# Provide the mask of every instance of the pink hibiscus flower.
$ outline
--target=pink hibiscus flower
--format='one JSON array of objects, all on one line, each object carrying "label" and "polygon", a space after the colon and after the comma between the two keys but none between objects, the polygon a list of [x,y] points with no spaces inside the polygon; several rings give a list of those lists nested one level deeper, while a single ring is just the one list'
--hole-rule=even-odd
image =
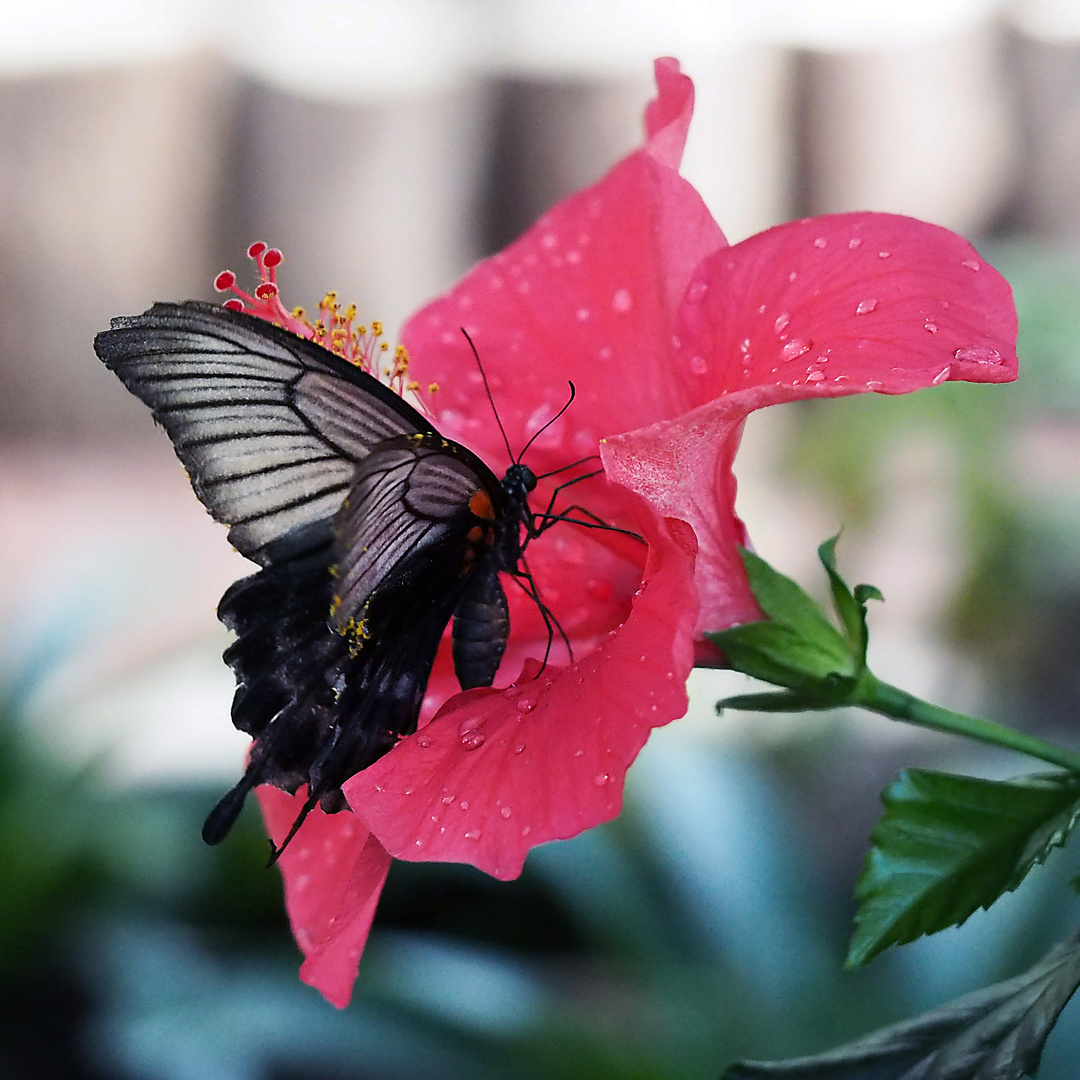
[{"label": "pink hibiscus flower", "polygon": [[[563,491],[557,507],[572,503],[645,537],[646,545],[619,534],[559,525],[528,549],[531,572],[574,647],[572,657],[558,641],[546,668],[540,665],[549,637],[536,607],[524,594],[511,595],[512,639],[496,688],[456,693],[446,656],[436,664],[420,729],[343,786],[353,813],[312,814],[280,859],[290,919],[305,959],[300,975],[339,1007],[347,1003],[390,859],[464,861],[503,879],[517,876],[532,845],[577,834],[619,814],[625,773],[653,728],[684,715],[686,678],[696,657],[715,660],[701,634],[760,617],[736,549],[748,539],[735,511],[732,466],[744,419],[752,410],[779,402],[873,391],[898,394],[952,379],[999,383],[1016,378],[1016,317],[1008,285],[963,239],[939,227],[893,215],[857,213],[790,222],[730,247],[700,197],[677,172],[692,112],[694,87],[673,59],[656,62],[658,96],[645,110],[646,142],[595,185],[558,204],[512,246],[473,269],[457,286],[410,318],[402,335],[417,374],[442,386],[433,406],[440,431],[478,451],[497,473],[510,463],[461,327],[477,343],[509,441],[516,453],[556,414],[573,379],[578,399],[529,449],[528,463],[538,475],[599,452],[605,474]],[[304,799],[265,786],[257,791],[271,836],[280,845]],[[561,477],[544,479],[532,502],[545,507]]]}]

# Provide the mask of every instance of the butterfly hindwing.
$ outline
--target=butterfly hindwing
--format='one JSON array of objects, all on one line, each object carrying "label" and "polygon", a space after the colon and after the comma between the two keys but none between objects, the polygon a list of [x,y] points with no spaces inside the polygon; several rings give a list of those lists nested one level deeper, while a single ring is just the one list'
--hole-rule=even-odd
[{"label": "butterfly hindwing", "polygon": [[254,317],[208,304],[190,302],[183,304],[158,304],[142,315],[117,319],[94,342],[99,356],[151,410],[170,437],[201,501],[216,519],[229,525],[232,545],[256,562],[266,566],[268,546],[295,530],[333,516],[354,481],[357,465],[377,444],[401,435],[432,432],[430,424],[388,387],[322,347]]}]

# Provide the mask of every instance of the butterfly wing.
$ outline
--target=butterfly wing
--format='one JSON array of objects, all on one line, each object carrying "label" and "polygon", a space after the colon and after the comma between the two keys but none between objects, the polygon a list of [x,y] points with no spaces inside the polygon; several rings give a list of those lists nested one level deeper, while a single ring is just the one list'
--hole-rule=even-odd
[{"label": "butterfly wing", "polygon": [[216,519],[230,526],[229,540],[243,554],[266,566],[270,545],[299,529],[334,516],[353,483],[358,465],[378,443],[403,435],[434,432],[429,423],[387,386],[322,347],[252,316],[204,303],[157,304],[142,315],[117,319],[94,340],[97,354],[152,411],[156,420],[166,429],[201,501]]},{"label": "butterfly wing", "polygon": [[[423,563],[435,563],[422,569],[427,591],[439,595],[458,592],[494,539],[495,519],[478,515],[475,510],[488,508],[500,495],[498,482],[488,468],[464,447],[435,435],[420,434],[388,441],[371,453],[358,468],[356,481],[336,518],[337,590],[334,603],[334,622],[342,634],[359,627],[373,592],[403,577],[416,577]],[[438,602],[434,594],[429,602],[434,606]]]},{"label": "butterfly wing", "polygon": [[227,591],[218,614],[239,636],[225,655],[238,679],[233,722],[256,738],[245,775],[209,815],[203,837],[214,843],[226,834],[251,787],[267,781],[292,792],[306,782],[310,795],[304,813],[319,800],[328,809],[340,805],[340,784],[388,750],[400,735],[413,730],[442,632],[461,598],[487,562],[499,525],[500,484],[487,467],[465,448],[442,438],[420,414],[377,380],[321,347],[261,320],[203,303],[158,304],[140,316],[118,319],[94,341],[98,354],[165,427],[200,499],[216,519],[229,525],[232,544],[264,568]]}]

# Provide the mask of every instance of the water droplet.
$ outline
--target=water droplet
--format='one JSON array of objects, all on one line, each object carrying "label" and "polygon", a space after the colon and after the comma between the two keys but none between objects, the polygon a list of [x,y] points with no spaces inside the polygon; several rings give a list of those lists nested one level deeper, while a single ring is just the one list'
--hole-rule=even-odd
[{"label": "water droplet", "polygon": [[826,247],[827,243],[826,239],[822,237],[818,237],[813,241],[813,245],[815,248],[822,249]]},{"label": "water droplet", "polygon": [[966,259],[968,260],[963,260],[961,265],[973,271],[979,271],[981,268],[981,263],[973,259]]},{"label": "water droplet", "polygon": [[584,757],[584,751],[580,749],[575,751],[573,756],[576,758]]},{"label": "water droplet", "polygon": [[479,841],[482,836],[482,829],[469,830],[464,834],[464,838],[471,841]]},{"label": "water droplet", "polygon": [[417,738],[417,744],[422,748],[427,748],[432,745],[432,741],[430,737],[426,735],[419,735]]},{"label": "water droplet", "polygon": [[599,349],[598,355],[601,360],[608,360],[613,356],[613,352],[611,348],[607,346],[604,346]]},{"label": "water droplet", "polygon": [[445,805],[449,805],[454,802],[455,796],[451,795],[447,795],[441,798],[441,802]]},{"label": "water droplet", "polygon": [[791,271],[788,276],[789,283],[793,283],[797,277],[797,271]]},{"label": "water droplet", "polygon": [[415,847],[419,848],[423,848],[424,841],[418,838],[414,841]]},{"label": "water droplet", "polygon": [[545,233],[541,239],[541,246],[544,248],[549,250],[555,247],[557,241],[555,235],[551,233]]},{"label": "water droplet", "polygon": [[577,320],[583,322],[588,320],[590,316],[589,310],[585,308],[579,308],[576,313]]},{"label": "water droplet", "polygon": [[311,879],[310,875],[306,874],[301,874],[296,879],[295,886],[298,891],[305,891],[308,887],[310,885]]},{"label": "water droplet", "polygon": [[855,315],[863,315],[874,311],[878,305],[878,301],[873,298],[868,298],[860,302],[857,306]]},{"label": "water droplet", "polygon": [[949,379],[951,372],[950,366],[946,366],[936,375],[932,381],[932,385],[938,385]]},{"label": "water droplet", "polygon": [[516,710],[524,714],[534,710],[536,706],[536,702],[530,698],[522,696],[516,702]]},{"label": "water droplet", "polygon": [[599,773],[594,776],[593,781],[596,786],[604,786],[609,782],[610,776],[605,773]]},{"label": "water droplet", "polygon": [[751,344],[750,338],[744,338],[740,345],[740,350],[744,355],[749,353]]},{"label": "water droplet", "polygon": [[525,826],[521,833],[522,837],[527,837],[531,832],[531,826]]},{"label": "water droplet", "polygon": [[671,344],[674,349],[679,349],[682,343],[680,338],[676,335],[673,335],[671,339]]},{"label": "water droplet", "polygon": [[778,335],[786,329],[790,322],[790,313],[785,311],[778,316],[774,322],[774,330]]},{"label": "water droplet", "polygon": [[572,265],[580,264],[582,256],[577,250],[570,250],[566,255],[566,262]]},{"label": "water droplet", "polygon": [[937,325],[929,321],[924,324],[924,329],[932,334],[938,331]]},{"label": "water droplet", "polygon": [[759,306],[758,310],[758,314],[764,314],[766,310],[766,305],[763,304]]},{"label": "water droplet", "polygon": [[875,380],[868,380],[866,384],[867,389],[872,390],[879,389],[883,385],[881,381]]},{"label": "water droplet", "polygon": [[849,250],[855,250],[860,246],[862,242],[861,238],[857,237],[853,237],[853,238],[849,240],[848,245]]},{"label": "water droplet", "polygon": [[458,727],[458,734],[463,735],[470,731],[477,729],[483,724],[483,718],[477,715],[473,715],[461,721]]},{"label": "water droplet", "polygon": [[516,755],[519,755],[525,751],[526,747],[525,743],[521,743],[514,747],[513,753]]},{"label": "water droplet", "polygon": [[708,365],[705,357],[699,354],[696,354],[690,358],[689,366],[692,373],[700,376],[706,374],[708,370]]},{"label": "water droplet", "polygon": [[885,250],[878,251],[878,257],[883,259],[890,257],[891,253]]},{"label": "water droplet", "polygon": [[795,338],[787,342],[781,350],[781,355],[783,359],[789,361],[797,358],[803,355],[811,349],[813,345],[812,341]]},{"label": "water droplet", "polygon": [[807,382],[812,382],[814,383],[823,381],[826,376],[822,371],[815,369],[810,369],[807,374]]},{"label": "water droplet", "polygon": [[500,811],[500,816],[505,820],[510,818],[512,814],[511,808],[508,806],[504,806]]},{"label": "water droplet", "polygon": [[460,742],[463,750],[468,751],[473,751],[478,749],[484,744],[486,737],[482,731],[470,730],[461,735]]},{"label": "water droplet", "polygon": [[685,300],[689,303],[698,303],[702,301],[708,292],[709,286],[707,282],[701,279],[697,279],[691,283],[686,293]]},{"label": "water droplet", "polygon": [[626,313],[631,310],[633,303],[631,293],[626,289],[620,289],[614,295],[612,301],[612,305],[615,311],[619,313]]},{"label": "water droplet", "polygon": [[459,804],[459,808],[463,811],[468,811],[470,803],[466,800],[462,800]]},{"label": "water droplet", "polygon": [[1002,356],[998,351],[987,346],[970,346],[957,349],[953,355],[957,360],[973,362],[984,364],[992,364],[1000,362]]}]

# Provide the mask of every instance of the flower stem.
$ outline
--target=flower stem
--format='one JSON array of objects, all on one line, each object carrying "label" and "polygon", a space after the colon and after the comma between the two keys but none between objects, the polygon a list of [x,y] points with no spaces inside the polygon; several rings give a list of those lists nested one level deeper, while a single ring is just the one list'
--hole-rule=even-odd
[{"label": "flower stem", "polygon": [[866,669],[850,702],[889,717],[931,729],[960,735],[985,743],[1010,749],[1062,767],[1080,776],[1080,753],[1073,752],[991,721],[968,716],[928,703],[896,687],[880,681]]}]

